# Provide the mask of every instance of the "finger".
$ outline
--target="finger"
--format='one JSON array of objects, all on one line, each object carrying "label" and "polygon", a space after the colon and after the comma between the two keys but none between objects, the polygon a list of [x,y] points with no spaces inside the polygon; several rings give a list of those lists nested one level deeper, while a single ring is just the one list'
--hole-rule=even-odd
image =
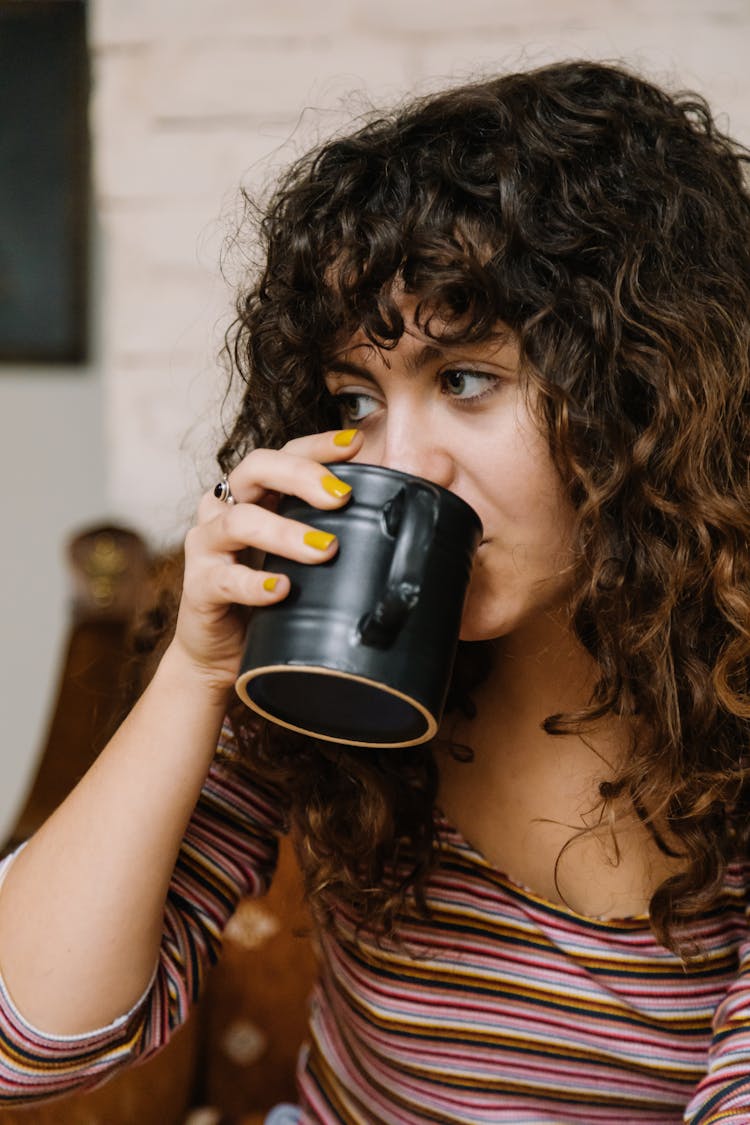
[{"label": "finger", "polygon": [[[305,480],[312,484],[325,469],[325,462],[349,460],[362,446],[362,433],[358,430],[329,430],[324,433],[312,433],[291,440],[279,450],[265,449],[256,449],[249,453],[229,475],[229,486],[236,501],[255,503],[265,488],[308,499],[294,489],[299,472],[304,470],[299,461],[309,461]],[[281,480],[277,476],[278,471],[281,475]]]},{"label": "finger", "polygon": [[231,505],[219,500],[214,493],[205,493],[198,507],[197,520],[199,525],[206,524],[226,513],[241,508],[254,508],[275,514],[281,494],[295,496],[320,509],[336,509],[348,502],[352,492],[351,486],[342,480],[329,468],[317,462],[286,452],[262,449],[250,454],[233,472],[230,483],[233,499]]},{"label": "finger", "polygon": [[314,460],[325,462],[335,460],[346,460],[355,454],[361,447],[363,439],[362,432],[356,428],[334,430],[311,434],[292,439],[282,448],[286,451],[308,457]]},{"label": "finger", "polygon": [[290,582],[286,575],[260,570],[254,570],[239,563],[221,563],[208,570],[204,577],[204,583],[202,593],[204,599],[213,604],[233,604],[251,606],[269,605],[282,600],[289,594]]},{"label": "finger", "polygon": [[338,548],[338,541],[334,535],[296,520],[281,516],[258,505],[238,504],[223,509],[214,519],[198,525],[189,532],[186,541],[186,553],[193,557],[212,553],[228,554],[252,548],[264,552],[270,552],[300,562],[314,564],[333,558]]},{"label": "finger", "polygon": [[[280,493],[301,498],[317,507],[340,507],[350,495],[352,489],[323,463],[324,458],[304,456],[299,452],[291,452],[285,449],[253,449],[229,475],[228,483],[236,504],[260,504],[269,493]],[[201,504],[200,518],[208,519],[219,510],[216,505],[223,503],[210,493]],[[309,453],[331,453],[332,441],[296,448],[307,448]],[[299,439],[300,443],[308,439]]]},{"label": "finger", "polygon": [[[345,503],[351,490],[321,463],[325,461],[349,459],[361,448],[362,438],[358,429],[347,429],[309,435],[291,441],[281,450],[257,449],[248,454],[227,478],[233,503],[254,503],[275,510],[281,493],[296,495],[321,508],[335,508]],[[197,521],[200,525],[216,517],[222,502],[217,496],[219,486],[202,496],[197,513]],[[319,484],[325,491],[320,492]]]},{"label": "finger", "polygon": [[[224,501],[219,500],[216,496],[216,491],[212,489],[203,495],[198,505],[196,516],[196,525],[202,525],[208,523],[215,519],[225,511],[237,505],[238,501],[233,497],[232,503],[228,504]],[[258,489],[257,499],[247,502],[271,511],[276,512],[280,499],[280,494],[274,491]]]}]

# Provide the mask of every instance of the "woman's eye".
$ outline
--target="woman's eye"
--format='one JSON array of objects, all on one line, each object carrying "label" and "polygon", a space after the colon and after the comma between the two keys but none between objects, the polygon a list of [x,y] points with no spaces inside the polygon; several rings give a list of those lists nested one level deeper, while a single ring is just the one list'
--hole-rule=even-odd
[{"label": "woman's eye", "polygon": [[442,378],[444,386],[444,393],[451,397],[466,400],[478,399],[494,390],[498,381],[496,377],[488,373],[459,369],[452,369],[443,373]]},{"label": "woman's eye", "polygon": [[364,393],[342,392],[334,396],[344,422],[361,422],[377,408],[378,404],[371,396]]}]

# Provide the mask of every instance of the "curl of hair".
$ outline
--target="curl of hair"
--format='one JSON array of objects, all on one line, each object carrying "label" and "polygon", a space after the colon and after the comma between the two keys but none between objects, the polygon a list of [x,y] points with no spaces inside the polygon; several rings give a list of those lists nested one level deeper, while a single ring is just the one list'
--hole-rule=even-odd
[{"label": "curl of hair", "polygon": [[[281,181],[256,231],[266,256],[263,269],[243,288],[226,348],[245,385],[241,407],[218,458],[224,471],[256,444],[278,447],[294,436],[339,425],[322,378],[328,361],[360,326],[377,347],[393,347],[403,331],[393,282],[418,296],[419,327],[444,339],[482,339],[501,321],[514,332],[555,463],[575,505],[576,574],[571,606],[576,634],[598,663],[598,682],[586,708],[545,718],[550,735],[586,731],[607,714],[633,716],[641,734],[618,774],[600,786],[604,808],[625,796],[656,834],[665,826],[683,859],[682,872],[658,886],[649,908],[659,938],[675,948],[679,926],[714,903],[728,862],[746,850],[750,640],[750,202],[742,179],[748,153],[719,131],[704,101],[696,95],[670,95],[620,67],[570,61],[477,83],[421,99],[324,144],[294,165]],[[236,716],[253,764],[288,793],[312,900],[327,917],[335,900],[354,906],[364,920],[389,930],[400,908],[423,902],[424,883],[439,844],[433,821],[437,774],[433,749],[367,753],[251,728],[248,714]],[[470,707],[471,689],[487,671],[487,646],[461,644],[450,705]]]}]

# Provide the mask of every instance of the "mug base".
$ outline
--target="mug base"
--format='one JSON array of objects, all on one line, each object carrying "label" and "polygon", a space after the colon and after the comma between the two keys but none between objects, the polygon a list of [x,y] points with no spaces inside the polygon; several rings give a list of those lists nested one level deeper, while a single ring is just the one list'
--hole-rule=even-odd
[{"label": "mug base", "polygon": [[[356,674],[317,665],[277,664],[254,668],[242,674],[236,682],[237,693],[246,705],[265,718],[290,730],[322,740],[366,748],[401,748],[419,745],[433,738],[439,725],[435,717],[421,702],[384,684]],[[293,709],[286,701],[294,699]]]}]

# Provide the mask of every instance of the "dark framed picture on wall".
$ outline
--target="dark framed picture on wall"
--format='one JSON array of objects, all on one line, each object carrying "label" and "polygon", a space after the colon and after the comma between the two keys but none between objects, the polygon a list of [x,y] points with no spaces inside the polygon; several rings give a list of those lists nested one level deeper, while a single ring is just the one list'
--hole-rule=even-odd
[{"label": "dark framed picture on wall", "polygon": [[81,363],[87,355],[87,286],[89,181],[89,145],[87,116],[89,77],[84,0],[0,0],[0,363]]}]

